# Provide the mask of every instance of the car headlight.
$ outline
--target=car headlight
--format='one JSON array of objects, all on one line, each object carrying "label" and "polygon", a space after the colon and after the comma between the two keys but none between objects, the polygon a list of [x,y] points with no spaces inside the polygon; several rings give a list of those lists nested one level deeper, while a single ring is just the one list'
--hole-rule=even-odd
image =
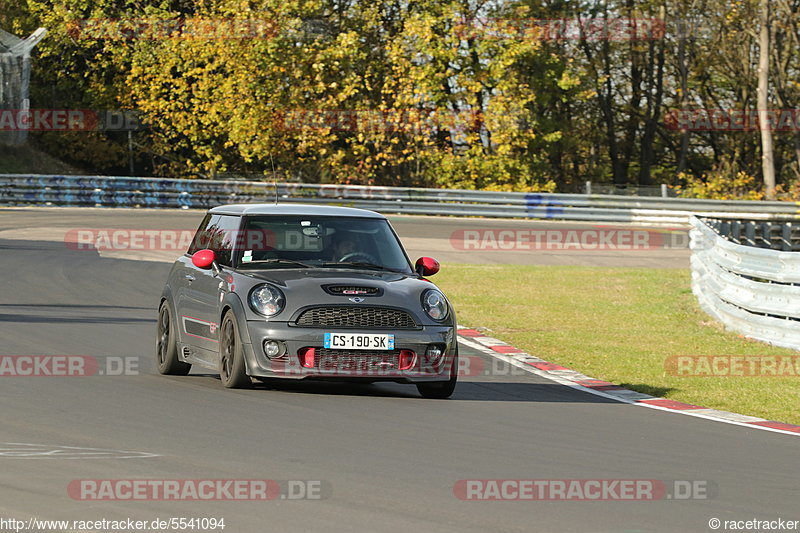
[{"label": "car headlight", "polygon": [[251,308],[258,313],[265,316],[274,316],[282,311],[285,305],[285,298],[282,292],[277,288],[270,285],[264,284],[256,287],[251,291],[248,299]]},{"label": "car headlight", "polygon": [[422,298],[422,306],[428,316],[433,319],[439,321],[444,320],[448,314],[448,304],[443,294],[439,290],[431,289],[423,293]]}]

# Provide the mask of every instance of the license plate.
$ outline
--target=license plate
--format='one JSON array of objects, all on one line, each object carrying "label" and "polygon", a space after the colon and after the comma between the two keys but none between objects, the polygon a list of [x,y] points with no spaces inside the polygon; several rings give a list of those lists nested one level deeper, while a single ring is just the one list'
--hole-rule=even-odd
[{"label": "license plate", "polygon": [[324,333],[324,348],[329,349],[344,349],[367,350],[394,350],[394,334],[372,334],[350,333]]}]

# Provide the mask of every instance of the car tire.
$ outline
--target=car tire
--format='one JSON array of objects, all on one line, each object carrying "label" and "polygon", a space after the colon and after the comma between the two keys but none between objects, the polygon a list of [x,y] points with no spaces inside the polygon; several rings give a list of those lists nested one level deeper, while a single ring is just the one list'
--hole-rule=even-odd
[{"label": "car tire", "polygon": [[420,395],[428,399],[447,399],[452,395],[456,387],[457,383],[458,354],[455,355],[451,369],[451,376],[450,380],[442,382],[431,382],[417,383],[416,386]]},{"label": "car tire", "polygon": [[219,370],[220,378],[225,388],[251,388],[253,384],[251,379],[246,372],[244,353],[235,314],[229,310],[224,316],[220,329],[219,346],[220,365]]},{"label": "car tire", "polygon": [[155,342],[157,367],[160,373],[166,375],[187,375],[190,371],[192,365],[179,360],[178,355],[178,347],[176,337],[176,332],[173,326],[172,314],[170,306],[167,301],[163,301],[159,309],[158,322]]}]

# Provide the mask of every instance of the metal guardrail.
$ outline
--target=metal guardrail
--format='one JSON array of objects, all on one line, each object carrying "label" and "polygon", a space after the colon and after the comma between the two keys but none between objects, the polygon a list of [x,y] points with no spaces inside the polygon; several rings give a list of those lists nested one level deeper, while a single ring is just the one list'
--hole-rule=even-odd
[{"label": "metal guardrail", "polygon": [[718,201],[712,200],[625,196],[505,192],[345,185],[331,185],[223,180],[182,180],[176,179],[12,174],[0,174],[0,205],[35,205],[182,208],[207,208],[228,203],[271,202],[277,194],[281,202],[308,202],[352,206],[388,213],[541,219],[658,224],[687,224],[690,214],[720,217],[734,213],[744,219],[759,220],[800,220],[800,204],[785,202]]},{"label": "metal guardrail", "polygon": [[796,221],[751,220],[708,218],[704,218],[705,222],[718,234],[730,241],[742,245],[786,251],[800,251],[800,224]]},{"label": "metal guardrail", "polygon": [[[727,327],[748,337],[779,346],[800,349],[800,262],[800,252],[783,251],[733,242],[721,233],[724,221],[714,220],[709,221],[696,217],[691,217],[690,244],[691,249],[692,289],[703,309]],[[799,228],[795,225],[789,225],[792,232]],[[762,239],[762,246],[768,241]]]}]

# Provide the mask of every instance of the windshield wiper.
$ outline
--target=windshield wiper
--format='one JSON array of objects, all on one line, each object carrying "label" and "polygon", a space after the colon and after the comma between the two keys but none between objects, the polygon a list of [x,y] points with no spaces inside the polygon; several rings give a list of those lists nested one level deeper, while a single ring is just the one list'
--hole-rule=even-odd
[{"label": "windshield wiper", "polygon": [[317,267],[298,261],[280,258],[274,258],[270,259],[267,259],[251,261],[246,262],[242,261],[241,265],[243,266],[251,264],[274,264],[293,265],[298,266],[302,268],[317,268]]},{"label": "windshield wiper", "polygon": [[364,268],[368,269],[388,271],[396,273],[407,274],[398,270],[393,269],[380,265],[368,262],[332,262],[324,263],[320,266],[325,267],[347,267]]}]

